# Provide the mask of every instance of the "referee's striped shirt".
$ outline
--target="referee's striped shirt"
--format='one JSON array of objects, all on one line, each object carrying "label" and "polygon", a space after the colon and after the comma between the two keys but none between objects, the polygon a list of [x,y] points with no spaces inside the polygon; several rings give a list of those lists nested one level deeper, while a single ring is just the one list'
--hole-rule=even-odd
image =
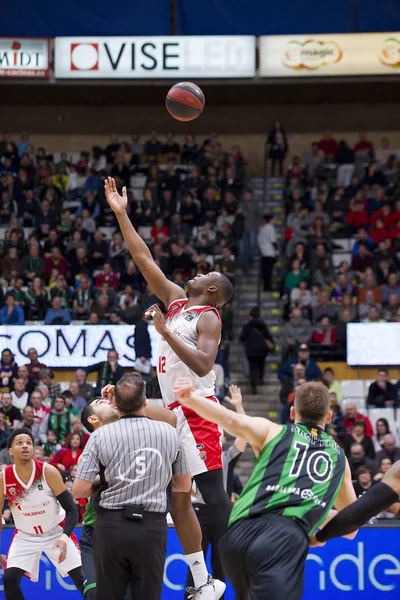
[{"label": "referee's striped shirt", "polygon": [[106,509],[120,509],[127,505],[142,505],[145,511],[165,513],[167,509],[167,488],[174,474],[183,475],[189,472],[181,442],[174,428],[167,423],[155,421],[139,416],[126,416],[115,422],[101,427],[92,434],[83,452],[76,477],[93,483],[99,471],[102,481],[107,483],[101,493],[99,505]]}]

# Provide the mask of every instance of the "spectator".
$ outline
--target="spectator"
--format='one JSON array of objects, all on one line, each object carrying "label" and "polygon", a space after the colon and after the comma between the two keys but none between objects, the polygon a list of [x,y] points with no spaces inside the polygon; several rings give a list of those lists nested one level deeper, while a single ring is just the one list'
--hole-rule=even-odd
[{"label": "spectator", "polygon": [[61,450],[61,446],[58,442],[57,433],[50,429],[47,432],[47,440],[43,447],[45,457],[49,460],[49,461],[53,459],[56,454]]},{"label": "spectator", "polygon": [[74,406],[73,403],[73,397],[72,393],[68,390],[64,390],[66,391],[62,392],[61,396],[65,401],[65,407],[70,416],[72,423],[72,419],[77,418],[79,417],[80,413],[79,409]]},{"label": "spectator", "polygon": [[304,279],[308,279],[309,274],[307,270],[301,267],[300,261],[298,259],[294,259],[291,264],[291,269],[285,277],[284,284],[284,292],[290,294],[294,288],[298,287],[300,280]]},{"label": "spectator", "polygon": [[358,255],[353,256],[351,266],[352,270],[357,274],[360,279],[362,279],[364,272],[365,274],[366,269],[372,267],[373,263],[373,257],[369,251],[365,243],[360,243],[358,247]]},{"label": "spectator", "polygon": [[400,448],[396,447],[396,442],[395,437],[391,434],[386,434],[383,439],[382,444],[382,449],[376,455],[376,461],[378,465],[380,462],[383,458],[389,458],[393,463],[400,459]]},{"label": "spectator", "polygon": [[42,423],[44,419],[50,412],[50,408],[44,404],[44,400],[42,394],[39,390],[35,390],[30,397],[30,403],[34,411],[34,420],[40,424]]},{"label": "spectator", "polygon": [[273,268],[276,260],[277,252],[277,240],[275,228],[275,217],[272,215],[267,215],[263,217],[265,222],[258,234],[258,244],[262,259],[262,266],[263,288],[264,291],[272,291],[272,280]]},{"label": "spectator", "polygon": [[[53,381],[52,378],[53,375],[50,369],[45,367],[40,369],[38,377],[39,385],[44,385],[47,389],[48,395],[53,403],[56,397],[60,395],[61,391],[61,387],[59,383]],[[47,396],[43,396],[45,401]]]},{"label": "spectator", "polygon": [[324,155],[328,158],[333,159],[336,155],[338,151],[339,147],[337,142],[330,131],[326,131],[323,138],[319,141],[318,145],[319,149],[323,151]]},{"label": "spectator", "polygon": [[8,348],[7,348],[2,351],[1,355],[0,366],[0,392],[9,392],[13,387],[13,380],[17,377],[18,371],[18,367],[15,361],[14,356]]},{"label": "spectator", "polygon": [[53,298],[51,304],[52,308],[49,308],[46,313],[44,321],[45,325],[68,325],[71,321],[71,317],[70,312],[66,310],[61,308],[61,298],[57,296]]},{"label": "spectator", "polygon": [[365,436],[373,438],[373,430],[372,425],[368,417],[362,414],[357,412],[356,407],[353,403],[347,403],[345,410],[345,416],[343,420],[346,430],[346,434],[351,434],[356,420],[362,420],[366,423]]},{"label": "spectator", "polygon": [[84,398],[86,402],[90,401],[94,395],[94,389],[92,385],[87,382],[87,375],[84,369],[79,368],[75,372],[75,380],[78,385],[78,392],[80,397]]},{"label": "spectator", "polygon": [[3,325],[24,325],[24,311],[20,306],[16,304],[14,292],[7,292],[5,299],[6,305],[0,311],[0,323]]},{"label": "spectator", "polygon": [[90,435],[88,433],[84,433],[83,428],[83,426],[80,417],[74,417],[71,419],[72,425],[72,432],[66,436],[66,443],[67,445],[68,441],[72,435],[78,434],[80,437],[82,441],[82,448],[84,448],[89,439]]},{"label": "spectator", "polygon": [[39,377],[39,373],[41,369],[45,369],[48,367],[44,363],[40,363],[38,359],[38,354],[36,348],[30,348],[28,351],[28,357],[31,361],[26,365],[28,373],[28,378],[30,382],[37,382]]},{"label": "spectator", "polygon": [[71,382],[69,386],[69,390],[72,395],[72,405],[81,413],[84,408],[85,408],[86,404],[86,400],[80,395],[79,391],[79,387],[78,383],[76,381],[72,382]]},{"label": "spectator", "polygon": [[352,321],[352,317],[351,312],[348,308],[342,311],[341,316],[338,321],[336,327],[336,334],[337,342],[341,350],[345,352],[347,345],[347,325]]},{"label": "spectator", "polygon": [[12,429],[18,426],[22,418],[20,410],[12,405],[12,400],[11,393],[7,392],[3,392],[1,395],[0,404],[0,408],[5,415],[6,424]]},{"label": "spectator", "polygon": [[287,347],[287,351],[292,352],[300,344],[305,344],[309,341],[311,334],[311,324],[309,320],[302,317],[301,308],[293,308],[291,319],[285,326],[283,332],[285,342]]},{"label": "spectator", "polygon": [[388,372],[386,368],[379,368],[378,373],[377,380],[369,386],[367,401],[367,405],[370,407],[381,408],[389,406],[396,406],[397,398],[396,386],[388,381]]},{"label": "spectator", "polygon": [[[11,429],[9,424],[6,420],[6,414],[2,408],[0,408],[0,451],[7,447],[7,440],[11,433]],[[0,460],[0,465],[5,463],[1,460]]]},{"label": "spectator", "polygon": [[36,244],[31,244],[29,250],[29,254],[24,257],[22,261],[22,269],[24,276],[28,282],[32,282],[35,277],[39,277],[40,279],[44,279],[45,273],[45,264],[43,258],[40,257],[39,250],[39,246]]},{"label": "spectator", "polygon": [[110,263],[104,263],[102,272],[97,276],[96,281],[95,287],[100,288],[104,282],[109,283],[110,287],[115,290],[118,288],[118,278],[117,274],[112,271],[112,267]]},{"label": "spectator", "polygon": [[355,442],[350,448],[349,466],[350,466],[352,478],[355,479],[356,471],[361,467],[365,467],[371,471],[374,476],[376,474],[377,470],[375,462],[371,459],[365,456],[365,452],[363,446]]},{"label": "spectator", "polygon": [[308,283],[305,279],[299,281],[298,287],[294,288],[291,293],[290,297],[291,301],[291,308],[298,307],[302,308],[302,315],[305,316],[309,314],[312,303],[312,296],[311,292],[308,288]]},{"label": "spectator", "polygon": [[38,277],[34,277],[33,281],[29,284],[29,288],[26,294],[27,304],[28,302],[27,317],[30,320],[43,320],[48,304],[48,298],[47,293],[40,278]]},{"label": "spectator", "polygon": [[87,276],[81,275],[79,283],[79,287],[75,293],[73,301],[73,309],[72,314],[74,319],[81,319],[83,320],[87,318],[90,312],[94,302],[90,282]]},{"label": "spectator", "polygon": [[293,377],[293,366],[299,363],[303,365],[305,369],[305,374],[308,381],[317,380],[321,378],[322,374],[320,369],[316,362],[310,357],[309,347],[305,343],[301,343],[296,357],[281,364],[278,371],[278,376],[281,382],[282,382]]},{"label": "spectator", "polygon": [[372,472],[368,467],[364,466],[360,466],[356,471],[354,475],[355,481],[353,484],[354,490],[358,498],[361,496],[373,486],[374,482],[372,478]]},{"label": "spectator", "polygon": [[321,316],[318,325],[314,329],[312,337],[312,341],[314,344],[318,344],[322,346],[331,346],[335,344],[337,340],[336,337],[336,332],[335,328],[332,324],[329,316]]},{"label": "spectator", "polygon": [[376,434],[373,438],[375,451],[378,452],[382,450],[384,438],[387,434],[391,434],[391,433],[387,419],[381,418],[376,421],[375,429],[376,427]]},{"label": "spectator", "polygon": [[338,402],[342,402],[342,390],[340,382],[335,379],[335,375],[334,370],[330,367],[324,368],[323,377],[323,381],[328,388],[329,393],[335,393],[337,398]]},{"label": "spectator", "polygon": [[397,274],[395,273],[390,273],[388,279],[388,284],[382,286],[382,301],[383,305],[389,304],[389,300],[392,295],[396,295],[400,299],[400,286]]},{"label": "spectator", "polygon": [[49,281],[54,268],[57,269],[58,273],[66,278],[68,266],[67,262],[61,253],[60,247],[54,246],[51,251],[51,256],[45,260],[45,277],[47,282]]},{"label": "spectator", "polygon": [[107,356],[107,360],[93,365],[86,369],[86,373],[96,372],[98,373],[97,384],[97,390],[99,394],[103,387],[108,384],[115,385],[121,379],[124,374],[122,367],[118,363],[118,353],[114,350],[110,350]]},{"label": "spectator", "polygon": [[34,444],[36,445],[40,444],[40,438],[39,434],[40,424],[37,420],[35,420],[34,410],[32,406],[27,405],[23,410],[22,415],[22,419],[20,423],[15,428],[23,428],[21,427],[27,428],[31,431],[34,439]]},{"label": "spectator", "polygon": [[283,163],[288,150],[288,145],[286,135],[281,123],[276,121],[273,128],[269,132],[267,144],[268,144],[268,154],[271,161],[270,173],[273,178],[275,175],[275,168],[278,164],[278,173],[279,177],[283,177]]},{"label": "spectator", "polygon": [[257,394],[257,386],[264,383],[265,360],[269,352],[273,351],[275,345],[271,334],[266,324],[261,318],[259,306],[254,306],[249,313],[250,318],[247,323],[243,326],[239,339],[244,345],[246,356],[249,362],[251,390],[253,395]]},{"label": "spectator", "polygon": [[332,417],[331,423],[327,426],[327,430],[330,435],[334,438],[336,442],[342,445],[343,441],[346,436],[346,432],[345,427],[343,421],[343,414],[340,405],[336,403],[331,405]]},{"label": "spectator", "polygon": [[75,433],[70,436],[66,445],[65,449],[61,449],[53,458],[50,463],[57,468],[61,472],[65,471],[69,471],[72,465],[76,465],[78,462],[83,450],[82,442],[81,438],[78,433]]},{"label": "spectator", "polygon": [[13,406],[14,406],[20,410],[24,410],[28,402],[29,396],[28,392],[26,390],[26,384],[25,380],[17,376],[14,380],[14,389],[11,393]]},{"label": "spectator", "polygon": [[329,301],[329,293],[324,290],[320,292],[319,302],[313,307],[312,312],[313,322],[315,323],[320,321],[322,317],[328,316],[332,322],[336,321],[338,314],[338,310],[336,305]]},{"label": "spectator", "polygon": [[54,407],[43,419],[40,426],[40,439],[43,445],[47,440],[47,431],[50,429],[56,432],[60,444],[63,444],[67,435],[71,430],[71,417],[66,408],[66,404],[65,399],[61,396],[57,396],[54,401]]},{"label": "spectator", "polygon": [[352,432],[344,437],[343,441],[343,445],[345,452],[348,457],[350,456],[350,450],[353,444],[360,444],[363,448],[366,456],[373,460],[375,457],[375,451],[373,442],[371,438],[365,435],[366,426],[365,421],[360,419],[355,421]]},{"label": "spectator", "polygon": [[390,458],[383,457],[378,465],[379,468],[379,472],[375,475],[374,480],[375,482],[378,481],[382,480],[385,475],[389,470],[392,466],[392,462]]},{"label": "spectator", "polygon": [[63,309],[70,310],[72,302],[72,294],[64,275],[60,274],[56,276],[56,285],[51,288],[50,295],[51,301],[55,297],[60,297],[61,301],[61,308]]}]

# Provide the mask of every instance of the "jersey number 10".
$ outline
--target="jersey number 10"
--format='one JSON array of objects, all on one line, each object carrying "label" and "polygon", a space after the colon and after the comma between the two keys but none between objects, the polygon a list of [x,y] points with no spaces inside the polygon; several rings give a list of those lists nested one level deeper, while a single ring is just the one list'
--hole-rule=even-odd
[{"label": "jersey number 10", "polygon": [[307,452],[309,448],[308,444],[296,441],[294,445],[296,455],[293,461],[289,474],[290,477],[298,477],[301,473],[304,464],[306,464],[307,475],[315,483],[321,484],[326,482],[330,479],[332,472],[332,460],[330,456],[327,452],[320,450],[313,451],[306,459]]},{"label": "jersey number 10", "polygon": [[159,357],[158,366],[158,373],[166,374],[166,358],[165,356],[161,356]]}]

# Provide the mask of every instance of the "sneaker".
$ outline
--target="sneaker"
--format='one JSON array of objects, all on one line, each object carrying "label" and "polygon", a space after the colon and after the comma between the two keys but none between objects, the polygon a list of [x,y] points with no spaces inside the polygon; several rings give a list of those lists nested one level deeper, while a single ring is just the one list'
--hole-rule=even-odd
[{"label": "sneaker", "polygon": [[188,596],[188,600],[219,600],[225,592],[226,588],[226,584],[218,579],[213,579],[209,574],[207,583],[203,585],[198,588],[187,588]]}]

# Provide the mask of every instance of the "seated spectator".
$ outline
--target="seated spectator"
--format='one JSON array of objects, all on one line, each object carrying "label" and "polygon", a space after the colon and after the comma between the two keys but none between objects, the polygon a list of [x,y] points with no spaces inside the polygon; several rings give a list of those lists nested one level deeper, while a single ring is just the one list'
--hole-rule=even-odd
[{"label": "seated spectator", "polygon": [[389,301],[387,305],[383,310],[382,315],[383,320],[389,322],[398,322],[398,317],[400,305],[400,300],[399,296],[395,294],[391,294],[389,297]]},{"label": "seated spectator", "polygon": [[324,346],[330,346],[336,344],[336,332],[335,328],[332,324],[329,316],[324,315],[320,317],[319,324],[315,325],[314,331],[312,335],[312,342]]},{"label": "seated spectator", "polygon": [[13,387],[13,383],[18,373],[18,366],[15,362],[14,356],[11,351],[7,347],[1,352],[0,369],[0,392],[9,392]]},{"label": "seated spectator", "polygon": [[0,262],[1,268],[1,276],[4,284],[7,285],[15,278],[22,274],[23,272],[22,262],[18,256],[17,248],[11,246],[7,251],[5,257],[2,258]]},{"label": "seated spectator", "polygon": [[54,246],[51,251],[51,257],[46,259],[45,264],[45,278],[48,283],[51,276],[53,269],[57,269],[58,273],[66,278],[68,267],[66,259],[62,256],[60,248],[58,246]]},{"label": "seated spectator", "polygon": [[310,357],[310,352],[306,343],[301,343],[297,353],[297,357],[290,359],[280,365],[278,372],[278,376],[281,382],[292,379],[293,375],[293,366],[299,363],[304,366],[307,381],[317,380],[321,378],[322,374],[320,369],[316,362]]},{"label": "seated spectator", "polygon": [[391,434],[386,434],[382,441],[382,449],[376,455],[376,461],[378,465],[383,458],[389,458],[394,464],[398,460],[400,460],[400,448],[396,446],[396,442],[395,437]]},{"label": "seated spectator", "polygon": [[382,302],[384,306],[389,303],[389,299],[392,295],[396,295],[400,299],[400,286],[398,277],[396,273],[390,273],[388,279],[387,285],[382,285]]},{"label": "seated spectator", "polygon": [[349,210],[346,219],[346,223],[350,231],[350,234],[353,235],[362,227],[367,227],[369,223],[369,218],[368,211],[364,207],[362,203],[358,200],[353,200],[350,204]]},{"label": "seated spectator", "polygon": [[391,434],[391,433],[387,419],[383,418],[379,418],[376,423],[376,434],[373,438],[375,451],[377,452],[382,451],[384,438],[387,434]]},{"label": "seated spectator", "polygon": [[50,463],[54,466],[60,471],[69,471],[72,465],[76,465],[83,451],[82,440],[78,433],[73,433],[69,438],[66,444],[65,448],[61,449],[53,458]]},{"label": "seated spectator", "polygon": [[345,416],[343,420],[346,430],[346,434],[351,434],[356,420],[362,420],[366,423],[365,436],[373,438],[373,430],[372,425],[368,417],[362,414],[357,412],[356,407],[353,403],[348,403],[345,408]]},{"label": "seated spectator", "polygon": [[70,289],[67,283],[64,275],[58,274],[56,278],[56,285],[51,289],[50,293],[51,301],[55,297],[61,297],[61,308],[68,310],[70,310],[72,301],[72,294]]},{"label": "seated spectator", "polygon": [[104,263],[102,272],[97,276],[95,286],[96,288],[100,288],[104,282],[109,283],[110,287],[115,290],[118,289],[118,278],[117,274],[112,271],[112,267],[110,263]]},{"label": "seated spectator", "polygon": [[125,243],[120,233],[119,232],[115,232],[112,237],[110,245],[109,255],[111,260],[112,269],[118,273],[120,273],[124,269],[125,263],[125,259],[127,251]]},{"label": "seated spectator", "polygon": [[329,293],[324,290],[320,292],[319,302],[312,308],[312,314],[313,322],[315,323],[320,321],[321,317],[328,316],[332,322],[336,321],[338,314],[338,310],[336,305],[329,301]]},{"label": "seated spectator", "polygon": [[379,470],[377,474],[375,475],[374,480],[376,482],[382,480],[386,473],[389,471],[393,464],[390,458],[384,458],[386,457],[382,458],[379,464],[378,463]]},{"label": "seated spectator", "polygon": [[379,307],[376,305],[372,305],[369,311],[368,318],[363,322],[370,323],[378,323],[383,322],[383,321]]},{"label": "seated spectator", "polygon": [[340,402],[342,401],[342,390],[340,382],[335,379],[335,375],[334,370],[330,367],[326,367],[323,373],[323,381],[327,387],[330,394],[335,392],[337,401]]},{"label": "seated spectator", "polygon": [[343,421],[343,414],[339,404],[335,403],[331,405],[332,418],[331,422],[327,425],[326,429],[329,434],[335,439],[335,441],[341,445],[346,435],[345,431],[345,427]]},{"label": "seated spectator", "polygon": [[342,273],[338,275],[337,282],[332,292],[332,301],[338,304],[341,304],[345,296],[350,296],[353,305],[357,305],[357,299],[358,295],[357,288],[350,282],[347,274]]},{"label": "seated spectator", "polygon": [[236,262],[229,247],[223,247],[222,250],[222,258],[216,260],[215,265],[219,265],[223,274],[224,274],[234,283],[236,267]]},{"label": "seated spectator", "polygon": [[78,392],[81,397],[85,399],[86,402],[90,401],[94,396],[94,390],[93,385],[87,382],[87,375],[85,369],[80,368],[75,371],[75,380],[78,385]]},{"label": "seated spectator", "polygon": [[76,381],[72,382],[71,382],[69,386],[69,390],[72,395],[72,405],[78,410],[80,414],[86,405],[86,400],[80,395],[79,391],[79,387],[78,383]]},{"label": "seated spectator", "polygon": [[68,325],[71,321],[71,317],[70,312],[66,310],[61,308],[62,301],[60,297],[56,296],[53,299],[51,304],[52,308],[49,308],[46,313],[44,321],[45,325]]},{"label": "seated spectator", "polygon": [[47,293],[45,289],[41,279],[39,277],[35,277],[30,285],[29,283],[29,288],[26,294],[27,304],[28,302],[27,315],[28,320],[43,320],[45,315],[46,310],[48,305],[48,300]]},{"label": "seated spectator", "polygon": [[74,406],[73,403],[73,397],[72,393],[68,390],[64,390],[61,395],[62,397],[65,401],[65,407],[67,410],[71,418],[71,423],[73,418],[78,418],[80,414],[80,413],[79,409]]},{"label": "seated spectator", "polygon": [[280,414],[280,420],[281,424],[293,423],[291,416],[291,409],[294,405],[294,401],[297,390],[306,382],[306,378],[298,378],[294,384],[293,391],[288,395],[286,403],[281,407]]},{"label": "seated spectator", "polygon": [[388,380],[388,372],[386,368],[379,368],[378,373],[377,380],[370,384],[368,392],[367,403],[368,407],[382,408],[390,406],[395,406],[397,402],[397,393],[396,386],[389,381]]},{"label": "seated spectator", "polygon": [[34,444],[36,445],[40,444],[40,438],[39,434],[40,424],[37,420],[35,420],[34,410],[32,406],[27,405],[23,410],[22,415],[22,419],[18,425],[16,425],[16,428],[21,428],[23,427],[29,429],[32,433],[34,440]]},{"label": "seated spectator", "polygon": [[24,325],[25,320],[24,316],[24,312],[22,308],[16,304],[14,292],[7,292],[5,299],[6,306],[3,306],[0,311],[0,321],[1,325]]},{"label": "seated spectator", "polygon": [[359,301],[360,303],[365,301],[366,295],[368,290],[373,290],[375,303],[381,305],[382,299],[381,292],[381,288],[376,285],[376,280],[373,272],[369,271],[365,273],[363,286],[359,288]]},{"label": "seated spectator", "polygon": [[47,432],[47,440],[43,447],[45,457],[49,460],[48,461],[52,460],[57,453],[61,450],[61,446],[58,442],[57,433],[50,429]]},{"label": "seated spectator", "polygon": [[375,483],[372,477],[372,472],[368,467],[364,466],[360,466],[356,471],[354,475],[355,480],[353,484],[354,490],[356,494],[357,498],[358,498],[368,491],[373,485]]},{"label": "seated spectator", "polygon": [[294,259],[291,264],[291,270],[286,274],[284,282],[284,289],[285,293],[290,294],[294,288],[298,287],[300,280],[304,279],[308,279],[309,275],[308,271],[302,268],[298,259]]},{"label": "seated spectator", "polygon": [[49,414],[51,409],[44,404],[44,400],[41,391],[36,389],[32,393],[30,397],[30,403],[34,411],[34,420],[40,424],[44,421],[45,416]]},{"label": "seated spectator", "polygon": [[355,157],[356,161],[368,164],[373,158],[374,149],[372,144],[367,138],[367,133],[359,133],[359,141],[355,144],[354,149]]},{"label": "seated spectator", "polygon": [[50,429],[56,432],[60,444],[63,444],[67,435],[71,432],[71,417],[67,409],[65,399],[61,396],[57,396],[54,401],[54,406],[50,413],[44,417],[41,423],[39,432],[41,443],[44,444],[47,442],[47,431]]},{"label": "seated spectator", "polygon": [[356,273],[359,278],[362,279],[364,274],[367,269],[373,266],[374,259],[371,253],[368,249],[366,243],[360,243],[358,247],[358,254],[353,256],[351,266],[352,270]]},{"label": "seated spectator", "polygon": [[375,451],[373,442],[371,438],[365,435],[366,426],[365,421],[360,419],[355,421],[351,434],[346,434],[343,440],[343,447],[348,458],[350,455],[350,450],[353,444],[360,444],[363,448],[366,456],[371,459],[375,459]]},{"label": "seated spectator", "polygon": [[90,436],[89,434],[84,432],[82,423],[80,417],[74,417],[71,419],[72,425],[72,429],[71,433],[67,435],[66,439],[66,443],[67,445],[68,441],[72,435],[74,435],[78,434],[80,437],[82,441],[82,448],[84,448],[89,440]]},{"label": "seated spectator", "polygon": [[371,471],[374,477],[377,471],[376,464],[372,459],[365,456],[365,452],[363,446],[357,443],[353,443],[350,448],[349,463],[352,479],[355,479],[357,470],[361,467],[365,467]]},{"label": "seated spectator", "polygon": [[26,383],[24,379],[16,377],[13,383],[14,389],[11,393],[13,406],[14,406],[20,410],[24,410],[28,402],[29,396],[28,392],[26,390]]},{"label": "seated spectator", "polygon": [[29,382],[37,383],[39,378],[39,373],[41,369],[46,369],[48,366],[43,363],[39,362],[37,350],[34,348],[29,348],[28,351],[28,357],[30,361],[26,366],[27,370],[28,378]]},{"label": "seated spectator", "polygon": [[6,414],[2,408],[0,408],[0,450],[7,448],[7,440],[11,433],[11,428],[9,424],[6,420]]},{"label": "seated spectator", "polygon": [[290,321],[284,326],[283,335],[288,352],[295,350],[299,344],[305,344],[310,340],[311,332],[311,324],[309,320],[302,317],[301,309],[296,307],[292,311]]},{"label": "seated spectator", "polygon": [[93,235],[93,239],[89,245],[88,252],[94,268],[97,269],[101,268],[108,258],[109,248],[107,242],[104,240],[102,231],[97,228]]},{"label": "seated spectator", "polygon": [[12,398],[10,392],[2,392],[0,400],[0,408],[5,415],[5,421],[8,426],[12,429],[18,426],[22,418],[21,413],[19,409],[12,405]]},{"label": "seated spectator", "polygon": [[79,283],[79,286],[74,295],[73,302],[73,307],[72,314],[74,319],[81,319],[83,320],[87,318],[90,312],[94,302],[90,282],[87,276],[81,275]]},{"label": "seated spectator", "polygon": [[96,393],[101,393],[101,391],[104,386],[109,384],[114,385],[124,376],[124,370],[118,363],[118,353],[114,350],[110,350],[107,355],[107,360],[93,365],[86,369],[86,373],[96,372],[98,373]]},{"label": "seated spectator", "polygon": [[44,279],[45,275],[45,264],[44,259],[40,257],[39,251],[39,247],[36,242],[36,244],[31,244],[29,250],[29,254],[25,256],[22,260],[22,271],[26,280],[30,283],[36,276],[40,279]]},{"label": "seated spectator", "polygon": [[98,322],[92,324],[108,324],[109,322],[110,314],[112,309],[109,305],[109,298],[107,294],[100,294],[95,302],[92,306],[92,311],[91,309],[90,316],[94,313],[98,315]]},{"label": "seated spectator", "polygon": [[305,279],[300,281],[298,287],[294,288],[291,293],[290,297],[291,301],[291,308],[300,307],[302,310],[303,317],[309,314],[309,309],[311,308],[312,300],[312,296],[311,292],[308,288],[308,283]]}]

